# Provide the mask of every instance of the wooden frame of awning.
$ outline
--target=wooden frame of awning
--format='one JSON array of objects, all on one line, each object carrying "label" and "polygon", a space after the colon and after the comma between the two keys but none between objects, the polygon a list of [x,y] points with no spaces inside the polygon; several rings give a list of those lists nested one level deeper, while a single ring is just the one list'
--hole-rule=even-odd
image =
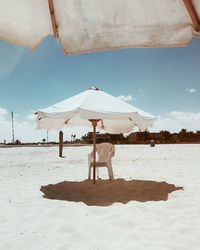
[{"label": "wooden frame of awning", "polygon": [[[183,0],[183,2],[191,19],[192,23],[194,29],[198,32],[200,31],[200,19],[197,14],[196,10],[192,2],[192,0]],[[58,31],[58,27],[55,15],[54,5],[53,0],[48,0],[48,2],[50,14],[52,26],[54,37],[57,38],[59,37]]]},{"label": "wooden frame of awning", "polygon": [[192,21],[193,27],[198,33],[200,30],[200,18],[198,16],[194,6],[191,0],[183,0],[184,3],[190,17]]},{"label": "wooden frame of awning", "polygon": [[58,30],[58,26],[56,20],[54,8],[53,0],[48,0],[48,2],[50,14],[52,26],[54,37],[57,38],[59,37]]},{"label": "wooden frame of awning", "polygon": [[[200,30],[200,18],[198,16],[194,6],[192,2],[192,0],[183,0],[184,4],[191,19],[192,21],[193,27],[198,33]],[[52,26],[54,37],[57,38],[59,37],[58,30],[58,26],[56,20],[54,7],[53,0],[48,0],[48,2],[50,14]]]}]

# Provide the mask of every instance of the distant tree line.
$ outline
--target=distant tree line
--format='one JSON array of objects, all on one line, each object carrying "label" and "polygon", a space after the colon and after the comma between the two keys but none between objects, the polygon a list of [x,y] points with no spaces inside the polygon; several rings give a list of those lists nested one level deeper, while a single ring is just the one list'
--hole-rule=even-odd
[{"label": "distant tree line", "polygon": [[[170,133],[169,131],[165,130],[156,133],[154,132],[145,131],[143,132],[136,132],[132,133],[127,136],[125,136],[122,134],[111,134],[107,133],[103,134],[98,133],[96,137],[97,137],[97,143],[106,142],[106,141],[115,144],[147,144],[152,140],[154,140],[156,144],[175,143],[200,143],[200,130],[199,130],[195,132],[191,131],[187,131],[186,129],[182,129],[180,132],[176,133]],[[92,134],[91,132],[86,135],[83,136],[78,142],[91,144],[93,140]]]}]

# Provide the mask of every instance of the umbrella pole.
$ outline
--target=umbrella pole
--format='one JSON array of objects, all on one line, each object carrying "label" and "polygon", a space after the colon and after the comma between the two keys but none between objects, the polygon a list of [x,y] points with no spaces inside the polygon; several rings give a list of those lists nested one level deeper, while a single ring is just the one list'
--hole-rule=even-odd
[{"label": "umbrella pole", "polygon": [[96,127],[97,123],[96,120],[93,120],[92,124],[93,126],[93,184],[95,184],[96,172]]},{"label": "umbrella pole", "polygon": [[96,180],[95,181],[96,177],[96,127],[99,120],[91,119],[92,120],[88,120],[92,123],[93,129],[93,184],[95,184]]}]

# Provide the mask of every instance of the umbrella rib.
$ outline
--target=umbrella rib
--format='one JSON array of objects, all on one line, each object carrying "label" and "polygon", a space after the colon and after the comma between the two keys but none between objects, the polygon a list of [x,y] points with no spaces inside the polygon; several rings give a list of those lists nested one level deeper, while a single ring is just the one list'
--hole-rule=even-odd
[{"label": "umbrella rib", "polygon": [[193,27],[198,33],[200,30],[200,20],[198,16],[194,6],[191,0],[183,0],[183,1],[191,19],[192,21]]},{"label": "umbrella rib", "polygon": [[53,31],[54,37],[57,38],[59,37],[58,32],[58,26],[56,20],[54,8],[53,0],[48,0],[49,9],[50,13],[51,20]]}]

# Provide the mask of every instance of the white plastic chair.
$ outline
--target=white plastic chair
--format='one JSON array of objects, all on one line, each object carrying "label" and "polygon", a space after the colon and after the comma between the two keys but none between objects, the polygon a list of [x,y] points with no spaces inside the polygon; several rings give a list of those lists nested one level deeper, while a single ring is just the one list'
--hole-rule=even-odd
[{"label": "white plastic chair", "polygon": [[[98,168],[101,167],[107,167],[108,171],[108,174],[110,179],[114,179],[113,173],[112,164],[111,160],[115,153],[115,148],[113,144],[109,143],[101,143],[96,145],[96,151],[98,155],[98,157],[96,163],[97,176],[99,179],[99,173]],[[91,169],[93,166],[93,151],[89,154],[88,155],[88,163],[89,169],[88,178],[90,181],[91,175]]]}]

